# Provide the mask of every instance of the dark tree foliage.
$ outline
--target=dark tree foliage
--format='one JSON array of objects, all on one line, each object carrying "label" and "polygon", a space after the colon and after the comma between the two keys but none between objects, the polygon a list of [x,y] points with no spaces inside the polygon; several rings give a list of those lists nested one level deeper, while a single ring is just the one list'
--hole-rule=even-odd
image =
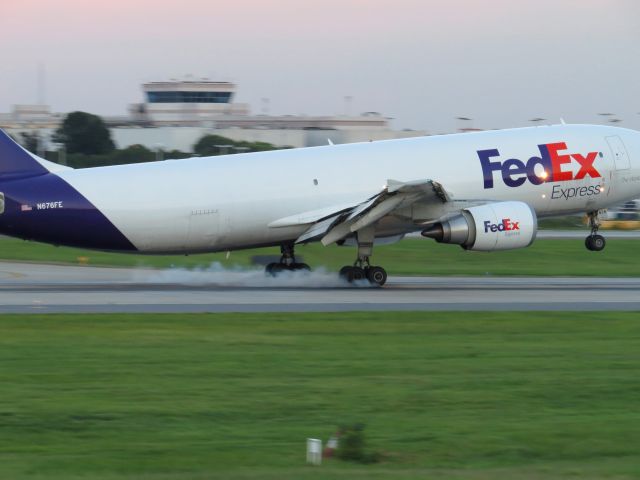
[{"label": "dark tree foliage", "polygon": [[83,154],[87,155],[106,154],[112,152],[115,147],[111,137],[110,132],[101,118],[95,115],[84,112],[77,111],[68,114],[65,119],[62,125],[56,132],[54,136],[54,141],[64,144],[68,154]]},{"label": "dark tree foliage", "polygon": [[155,153],[142,145],[133,145],[121,150],[115,150],[108,154],[97,155],[75,154],[71,154],[67,156],[67,165],[73,168],[86,168],[102,166],[106,166],[149,162],[155,160]]},{"label": "dark tree foliage", "polygon": [[20,134],[22,141],[18,143],[20,143],[24,148],[34,154],[38,154],[39,136],[38,132],[23,132]]},{"label": "dark tree foliage", "polygon": [[171,159],[183,159],[190,158],[194,156],[192,153],[184,152],[177,150],[172,150],[170,151],[164,152],[164,158],[168,160]]},{"label": "dark tree foliage", "polygon": [[139,144],[135,144],[121,150],[117,150],[111,155],[112,161],[111,165],[117,165],[135,163],[140,163],[149,162],[155,160],[155,152],[152,151],[144,146]]},{"label": "dark tree foliage", "polygon": [[211,156],[249,152],[253,152],[275,150],[280,148],[269,143],[263,142],[257,142],[235,141],[229,138],[218,135],[206,135],[199,140],[194,146],[194,152],[201,156]]}]

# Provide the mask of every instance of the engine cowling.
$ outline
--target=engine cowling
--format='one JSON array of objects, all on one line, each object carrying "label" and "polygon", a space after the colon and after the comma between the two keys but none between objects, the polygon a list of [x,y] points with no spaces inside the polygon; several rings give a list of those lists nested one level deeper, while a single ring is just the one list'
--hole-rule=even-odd
[{"label": "engine cowling", "polygon": [[482,251],[506,250],[526,247],[532,244],[535,239],[537,231],[537,217],[535,212],[527,203],[514,201],[499,202],[463,209],[459,214],[437,223],[422,231],[422,235],[429,238],[433,238],[440,243],[460,244],[464,249]]}]

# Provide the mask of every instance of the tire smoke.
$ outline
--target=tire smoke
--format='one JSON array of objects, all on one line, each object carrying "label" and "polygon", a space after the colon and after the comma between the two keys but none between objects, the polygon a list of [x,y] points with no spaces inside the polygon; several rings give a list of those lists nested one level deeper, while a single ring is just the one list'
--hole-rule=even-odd
[{"label": "tire smoke", "polygon": [[264,268],[254,268],[238,267],[226,268],[217,261],[207,267],[191,269],[181,268],[172,268],[160,270],[136,270],[133,281],[139,283],[172,284],[199,286],[228,287],[250,287],[289,288],[340,288],[359,285],[352,285],[338,276],[337,272],[328,272],[323,267],[310,271],[301,270],[297,271],[283,271],[274,277],[265,273]]}]

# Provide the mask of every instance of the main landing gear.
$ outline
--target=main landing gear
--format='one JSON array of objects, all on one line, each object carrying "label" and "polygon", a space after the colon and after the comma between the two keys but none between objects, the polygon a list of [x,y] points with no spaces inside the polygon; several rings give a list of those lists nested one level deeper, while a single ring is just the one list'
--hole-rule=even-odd
[{"label": "main landing gear", "polygon": [[606,241],[605,238],[597,233],[599,229],[600,225],[600,219],[599,221],[598,211],[593,211],[588,213],[589,225],[591,229],[590,235],[586,237],[585,242],[585,246],[588,250],[593,251],[600,251],[604,249],[606,245]]},{"label": "main landing gear", "polygon": [[360,281],[367,281],[372,285],[377,286],[381,286],[385,284],[387,279],[387,274],[384,268],[377,266],[372,266],[368,265],[368,259],[366,259],[366,263],[359,259],[354,266],[345,266],[340,269],[339,276],[350,283],[354,283]]},{"label": "main landing gear", "polygon": [[374,286],[381,286],[385,284],[387,279],[387,274],[384,268],[377,266],[371,266],[369,258],[372,254],[374,238],[374,233],[373,229],[364,229],[357,232],[357,249],[358,247],[357,259],[353,266],[345,266],[341,268],[339,273],[340,277],[351,283],[362,281],[367,281]]},{"label": "main landing gear", "polygon": [[[374,238],[374,231],[372,228],[358,231],[356,238],[358,248],[357,259],[353,266],[345,266],[340,269],[339,276],[350,283],[367,282],[374,286],[381,286],[385,284],[387,280],[387,274],[384,268],[377,266],[372,266],[369,259],[372,254]],[[304,263],[298,263],[294,255],[294,243],[286,243],[281,245],[281,257],[279,262],[270,263],[264,268],[267,274],[275,277],[280,273],[286,271],[309,271],[310,267]]]},{"label": "main landing gear", "polygon": [[284,271],[311,271],[308,264],[296,262],[294,251],[294,243],[281,244],[281,255],[280,262],[269,263],[265,268],[265,272],[271,276],[275,276]]}]

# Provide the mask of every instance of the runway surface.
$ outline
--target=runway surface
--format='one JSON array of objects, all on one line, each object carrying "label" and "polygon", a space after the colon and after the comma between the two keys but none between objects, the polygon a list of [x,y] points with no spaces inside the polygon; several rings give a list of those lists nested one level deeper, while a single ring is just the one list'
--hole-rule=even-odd
[{"label": "runway surface", "polygon": [[105,268],[14,263],[0,263],[0,313],[78,312],[274,312],[416,310],[432,311],[461,310],[640,310],[640,279],[632,278],[486,277],[391,277],[384,288],[354,287],[342,282],[332,273],[290,274],[275,279],[265,276],[261,270],[236,270],[209,269],[200,271]]},{"label": "runway surface", "polygon": [[[586,227],[584,229],[574,230],[538,230],[536,237],[538,239],[583,239],[590,233]],[[640,239],[640,230],[610,230],[602,229],[598,232],[603,235],[608,239]]]}]

